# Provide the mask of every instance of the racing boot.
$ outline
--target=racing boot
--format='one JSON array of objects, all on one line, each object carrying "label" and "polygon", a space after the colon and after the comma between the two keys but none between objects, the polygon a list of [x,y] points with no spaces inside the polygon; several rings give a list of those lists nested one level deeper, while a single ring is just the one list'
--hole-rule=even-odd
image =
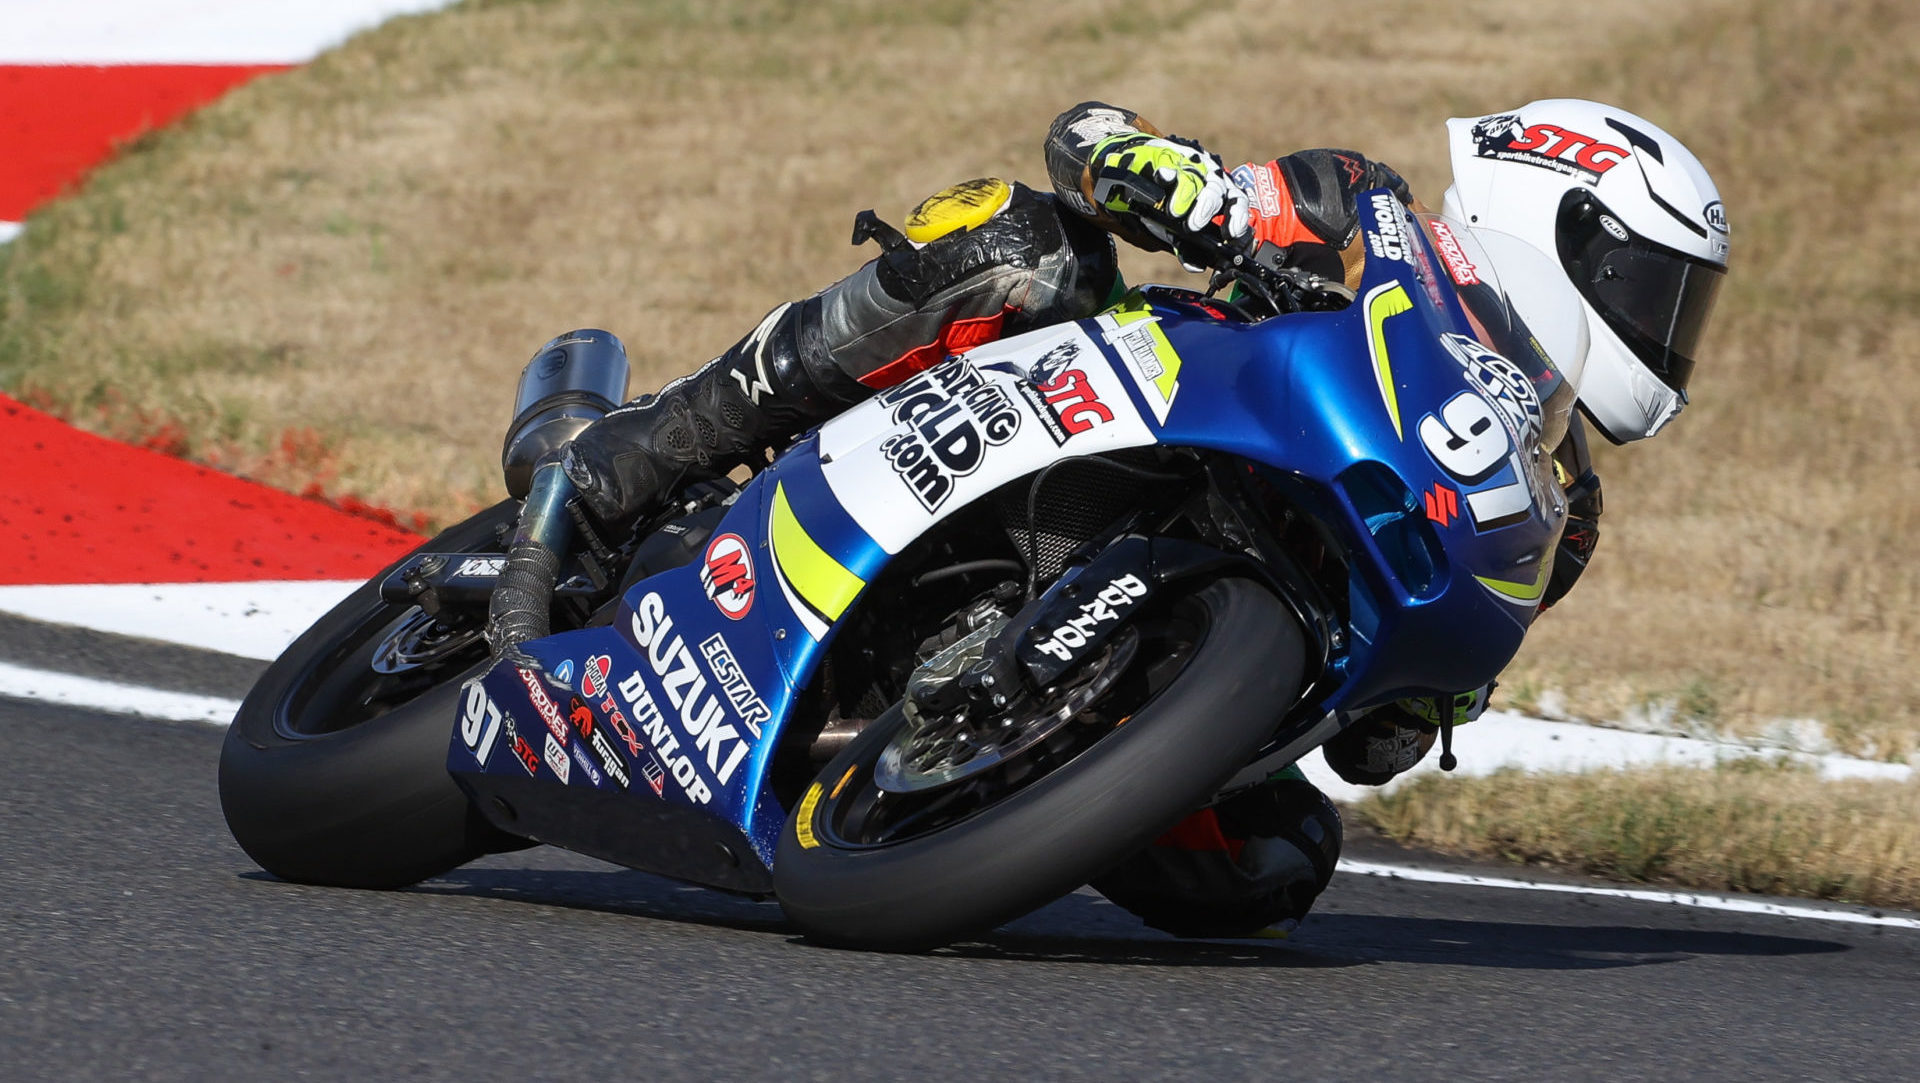
[{"label": "racing boot", "polygon": [[695,372],[607,414],[580,432],[563,450],[562,465],[589,510],[603,523],[627,528],[688,483],[721,477],[741,464],[764,460],[767,449],[865,399],[868,390],[834,364],[827,351],[821,323],[822,300],[816,297],[803,302],[783,304],[771,311],[748,336]]},{"label": "racing boot", "polygon": [[1285,936],[1303,919],[1332,876],[1342,848],[1343,830],[1339,810],[1292,765],[1210,807],[1194,812],[1150,845],[1091,883],[1111,901],[1140,917],[1147,925],[1181,937],[1238,937],[1263,934]]},{"label": "racing boot", "polygon": [[919,204],[902,234],[865,211],[856,221],[854,243],[878,239],[884,253],[810,299],[777,307],[746,338],[696,372],[605,416],[581,432],[563,453],[564,468],[591,512],[607,525],[629,526],[686,484],[722,475],[804,430],[956,353],[1001,336],[1091,314],[1108,302],[1119,281],[1112,240],[1097,227],[1060,207],[1054,197],[990,177],[949,187]]},{"label": "racing boot", "polygon": [[[1485,710],[1492,688],[1492,684],[1450,696],[1411,697],[1359,713],[1341,732],[1321,747],[1326,762],[1342,780],[1355,785],[1380,786],[1418,764],[1429,752],[1442,728],[1463,724],[1478,718]],[[1442,768],[1452,769],[1443,757]]]}]

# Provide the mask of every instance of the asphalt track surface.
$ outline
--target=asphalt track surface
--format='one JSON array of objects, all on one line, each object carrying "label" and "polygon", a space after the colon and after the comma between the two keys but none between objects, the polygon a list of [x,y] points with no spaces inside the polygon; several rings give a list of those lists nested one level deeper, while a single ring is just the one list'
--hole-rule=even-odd
[{"label": "asphalt track surface", "polygon": [[[1153,932],[1091,893],[1078,893],[979,940],[920,957],[822,950],[795,938],[776,906],[690,888],[547,848],[494,857],[406,891],[380,893],[297,887],[261,874],[227,837],[214,789],[220,730],[0,699],[7,785],[0,812],[0,1079],[315,1079],[1505,1078],[1920,1079],[1920,931],[1659,906],[1623,900],[1340,877],[1292,940],[1180,942]],[[0,621],[0,661],[237,697],[260,664],[11,620]],[[1433,863],[1363,838],[1350,856]]]}]

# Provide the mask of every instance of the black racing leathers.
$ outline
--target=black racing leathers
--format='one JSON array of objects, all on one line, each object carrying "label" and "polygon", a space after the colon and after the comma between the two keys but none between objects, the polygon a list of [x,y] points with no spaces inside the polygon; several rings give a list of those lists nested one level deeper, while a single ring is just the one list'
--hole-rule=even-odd
[{"label": "black racing leathers", "polygon": [[[1112,235],[1153,250],[1166,247],[1129,218],[1102,209],[1092,200],[1092,150],[1109,135],[1161,131],[1131,110],[1089,100],[1064,111],[1050,126],[1043,148],[1053,195],[984,178],[931,196],[909,219],[911,240],[883,231],[884,253],[809,299],[777,307],[745,338],[696,372],[610,414],[581,433],[565,452],[566,470],[592,511],[606,523],[629,525],[688,482],[719,476],[881,389],[893,385],[958,351],[1009,334],[1092,314],[1110,300],[1118,279]],[[1234,170],[1235,180],[1251,191],[1255,237],[1284,248],[1293,264],[1357,286],[1364,264],[1364,246],[1356,245],[1358,194],[1383,186],[1411,205],[1414,201],[1398,172],[1351,150],[1310,149]],[[1547,605],[1563,595],[1583,569],[1597,538],[1598,487],[1577,425],[1557,453],[1572,513],[1547,593]],[[975,216],[943,224],[940,215],[957,203]]]},{"label": "black racing leathers", "polygon": [[[1045,153],[1052,195],[986,178],[936,193],[910,216],[904,236],[863,215],[854,237],[879,237],[883,253],[812,297],[775,308],[750,334],[695,372],[608,415],[582,432],[564,451],[565,469],[594,514],[606,524],[630,525],[688,482],[719,476],[951,354],[1007,334],[1094,314],[1117,294],[1114,235],[1151,250],[1166,248],[1135,221],[1109,212],[1092,201],[1092,150],[1107,135],[1158,131],[1132,111],[1089,101],[1062,113],[1047,133]],[[1262,783],[1215,810],[1202,810],[1101,882],[1118,900],[1160,927],[1191,935],[1243,933],[1268,922],[1298,920],[1327,882],[1339,848],[1338,816],[1298,775]],[[1254,237],[1285,249],[1289,262],[1354,287],[1360,282],[1365,246],[1356,243],[1359,193],[1384,186],[1416,207],[1398,173],[1351,151],[1320,148],[1237,168],[1232,176],[1251,197]],[[1556,455],[1572,513],[1545,600],[1555,602],[1580,574],[1597,533],[1598,489],[1577,424]]]},{"label": "black racing leathers", "polygon": [[699,370],[611,413],[582,432],[564,452],[566,472],[594,514],[606,523],[629,525],[685,483],[719,476],[872,394],[936,363],[948,354],[1009,334],[1093,314],[1107,301],[1118,281],[1113,242],[1105,232],[1080,216],[1062,212],[1056,199],[1020,185],[981,181],[947,190],[928,202],[989,186],[985,221],[915,244],[893,234],[881,255],[809,299],[776,307],[749,335]]}]

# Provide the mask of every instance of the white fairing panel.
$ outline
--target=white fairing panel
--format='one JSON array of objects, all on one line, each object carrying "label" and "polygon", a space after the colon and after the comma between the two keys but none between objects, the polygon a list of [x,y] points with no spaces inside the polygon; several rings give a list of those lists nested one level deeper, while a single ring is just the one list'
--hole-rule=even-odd
[{"label": "white fairing panel", "polygon": [[1078,325],[1067,324],[980,346],[880,394],[822,426],[819,438],[824,480],[854,520],[890,554],[897,553],[932,524],[1004,484],[1063,458],[1150,444],[1155,440],[1123,383],[1102,352]]}]

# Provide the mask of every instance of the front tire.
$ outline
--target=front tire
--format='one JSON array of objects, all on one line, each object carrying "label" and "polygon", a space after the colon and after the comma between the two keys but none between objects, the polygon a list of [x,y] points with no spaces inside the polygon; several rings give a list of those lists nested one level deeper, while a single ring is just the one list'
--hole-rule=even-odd
[{"label": "front tire", "polygon": [[[824,944],[873,950],[922,951],[1005,922],[1065,894],[1127,857],[1209,797],[1269,736],[1301,685],[1305,642],[1296,621],[1272,593],[1249,580],[1214,581],[1159,615],[1164,624],[1187,628],[1184,665],[1150,685],[1142,701],[1109,708],[1127,712],[1038,778],[1019,782],[942,822],[890,832],[879,817],[904,798],[874,786],[874,765],[906,720],[899,703],[877,719],[819,775],[783,829],[773,871],[776,894],[790,919],[810,938]],[[1172,655],[1164,635],[1139,651],[1146,669]],[[1007,770],[1033,772],[1032,765],[1011,759]],[[906,821],[934,815],[912,805]],[[1094,708],[1127,692],[1118,686]]]},{"label": "front tire", "polygon": [[[235,840],[262,868],[286,881],[384,890],[414,883],[484,855],[531,844],[493,829],[476,811],[445,770],[461,682],[487,667],[488,652],[476,625],[454,629],[439,640],[419,607],[383,601],[378,586],[391,567],[348,596],[271,663],[242,703],[223,745],[218,775],[222,809]],[[497,528],[517,518],[518,503],[507,500],[445,531],[421,548],[440,553],[500,553]],[[396,644],[415,653],[396,658]]]}]

